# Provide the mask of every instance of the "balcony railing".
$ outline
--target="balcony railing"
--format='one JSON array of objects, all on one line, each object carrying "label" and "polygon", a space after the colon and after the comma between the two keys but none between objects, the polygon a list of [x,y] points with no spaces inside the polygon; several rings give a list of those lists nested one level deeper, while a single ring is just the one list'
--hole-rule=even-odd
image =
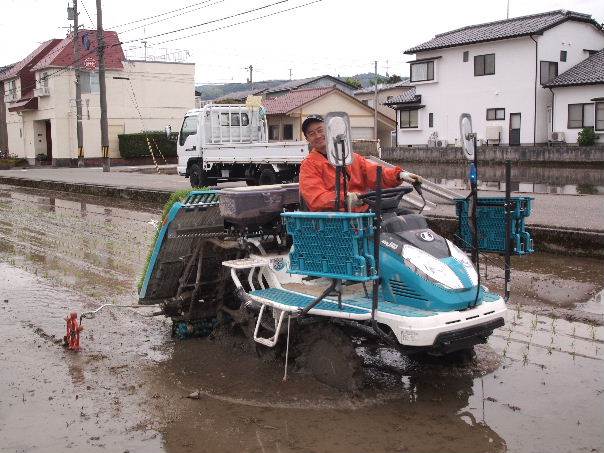
[{"label": "balcony railing", "polygon": [[50,91],[48,86],[40,86],[34,89],[34,96],[41,97],[50,95]]}]

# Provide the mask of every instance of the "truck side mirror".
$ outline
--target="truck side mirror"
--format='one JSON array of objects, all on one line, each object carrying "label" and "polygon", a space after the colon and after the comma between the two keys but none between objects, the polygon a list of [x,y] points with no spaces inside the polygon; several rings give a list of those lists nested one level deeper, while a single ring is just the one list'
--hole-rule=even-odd
[{"label": "truck side mirror", "polygon": [[165,131],[167,138],[170,138],[172,133],[171,126],[169,125],[165,127]]},{"label": "truck side mirror", "polygon": [[352,164],[353,159],[352,144],[349,118],[347,113],[343,112],[329,112],[325,118],[326,144],[327,157],[330,163],[335,166],[338,167]]}]

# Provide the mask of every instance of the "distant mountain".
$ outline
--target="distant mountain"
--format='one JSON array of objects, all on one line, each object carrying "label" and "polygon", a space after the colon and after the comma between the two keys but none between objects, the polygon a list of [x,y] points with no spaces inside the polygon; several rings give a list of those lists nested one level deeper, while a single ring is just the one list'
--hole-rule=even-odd
[{"label": "distant mountain", "polygon": [[[196,91],[201,92],[201,100],[212,100],[225,95],[232,93],[250,90],[252,89],[252,84],[246,83],[227,83],[225,84],[202,84],[196,86]],[[270,89],[287,81],[288,80],[268,80],[264,81],[254,82],[253,87],[254,90]],[[361,83],[363,88],[371,86],[371,82],[375,79],[375,74],[371,73],[364,73],[362,74],[357,74],[349,77],[357,79]],[[342,80],[346,80],[347,76],[338,76]],[[385,78],[382,74],[378,76]]]}]

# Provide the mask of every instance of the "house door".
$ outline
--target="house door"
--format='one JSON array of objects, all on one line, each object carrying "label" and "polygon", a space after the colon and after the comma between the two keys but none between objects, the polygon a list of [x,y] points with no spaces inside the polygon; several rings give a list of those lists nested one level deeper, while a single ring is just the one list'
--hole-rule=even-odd
[{"label": "house door", "polygon": [[509,134],[509,145],[513,146],[514,145],[520,145],[521,118],[521,113],[510,113]]},{"label": "house door", "polygon": [[45,123],[46,146],[47,150],[47,161],[46,159],[47,164],[51,165],[53,161],[52,150],[51,120],[46,120]]}]

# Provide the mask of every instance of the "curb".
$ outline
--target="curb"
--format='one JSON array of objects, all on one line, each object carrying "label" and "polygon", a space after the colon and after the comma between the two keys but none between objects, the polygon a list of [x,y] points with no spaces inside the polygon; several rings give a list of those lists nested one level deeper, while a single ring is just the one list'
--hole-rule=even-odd
[{"label": "curb", "polygon": [[165,203],[169,198],[172,192],[163,190],[158,190],[144,189],[133,187],[114,186],[78,183],[71,183],[59,181],[47,180],[35,180],[23,178],[0,176],[0,183],[17,186],[76,193],[99,196],[104,196],[144,202],[159,203]]},{"label": "curb", "polygon": [[[604,258],[604,231],[594,231],[563,228],[556,228],[539,225],[528,225],[527,228],[537,245],[538,250],[558,254],[571,254],[577,256]],[[0,176],[0,183],[10,185],[91,195],[111,197],[144,202],[163,204],[168,200],[172,192],[164,190],[155,190],[132,187],[113,186],[65,182],[49,180],[35,180],[24,178]],[[437,216],[426,216],[430,227],[439,234],[451,237],[455,234],[457,227],[457,219],[453,217]]]}]

